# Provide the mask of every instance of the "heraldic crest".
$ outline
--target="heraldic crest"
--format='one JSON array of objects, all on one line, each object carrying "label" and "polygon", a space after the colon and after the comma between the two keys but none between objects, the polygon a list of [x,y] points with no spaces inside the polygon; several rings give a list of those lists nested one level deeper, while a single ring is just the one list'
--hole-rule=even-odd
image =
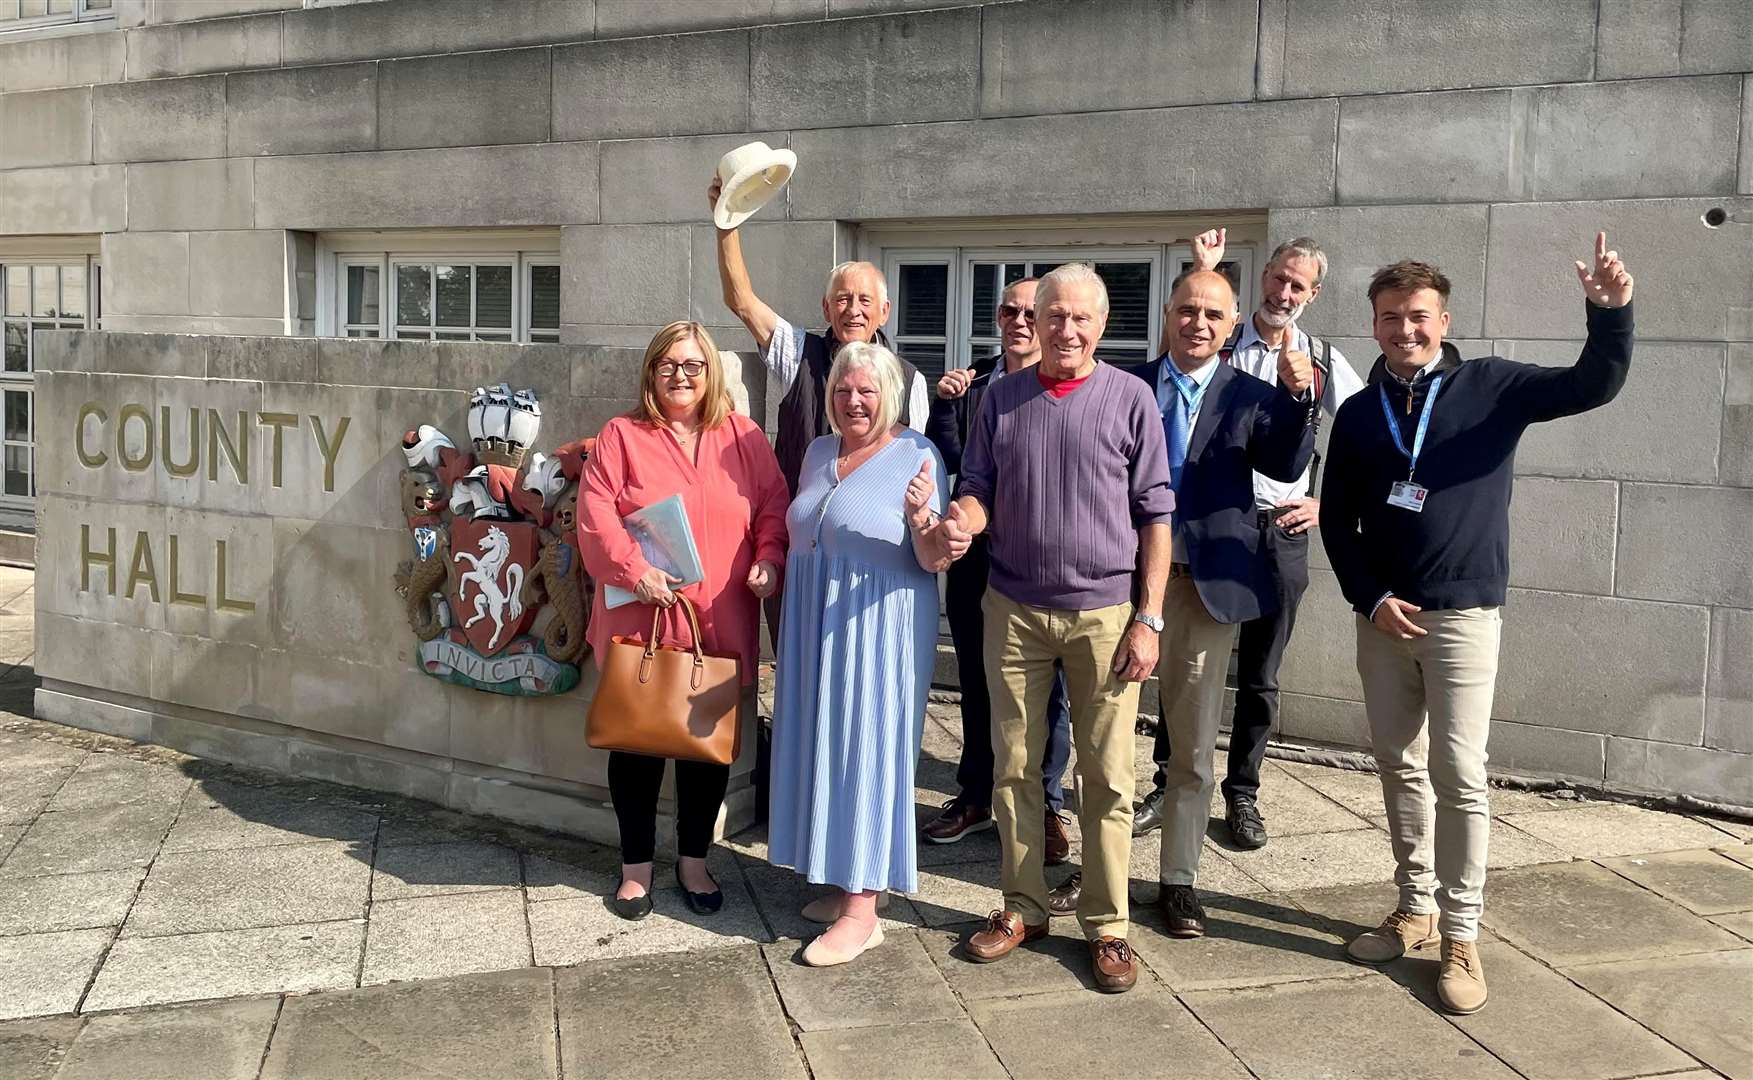
[{"label": "heraldic crest", "polygon": [[454,684],[510,695],[551,695],[565,692],[579,683],[579,665],[589,649],[585,636],[591,596],[576,541],[578,482],[594,440],[584,439],[557,448],[551,457],[530,450],[540,430],[541,408],[534,391],[501,385],[474,390],[467,416],[471,450],[460,450],[439,428],[424,424],[404,435],[403,450],[409,466],[402,478],[402,509],[412,534],[413,558],[399,566],[394,583],[419,643],[419,663],[423,671]]}]

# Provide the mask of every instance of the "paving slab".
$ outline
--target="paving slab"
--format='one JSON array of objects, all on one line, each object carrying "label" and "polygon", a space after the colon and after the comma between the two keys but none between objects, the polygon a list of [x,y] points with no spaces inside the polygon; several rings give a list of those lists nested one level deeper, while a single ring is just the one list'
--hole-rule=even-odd
[{"label": "paving slab", "polygon": [[915,932],[903,931],[886,937],[885,943],[846,965],[820,969],[804,966],[800,946],[788,941],[762,947],[788,1015],[804,1031],[956,1019],[964,1014]]},{"label": "paving slab", "polygon": [[1385,811],[1379,774],[1296,762],[1279,761],[1273,763],[1277,769],[1314,789],[1343,806],[1354,814],[1368,818],[1384,815]]},{"label": "paving slab", "polygon": [[1514,827],[1505,819],[1494,819],[1490,830],[1487,861],[1487,870],[1504,870],[1522,866],[1572,861],[1570,853]]},{"label": "paving slab", "polygon": [[0,1023],[0,1075],[12,1080],[51,1080],[84,1022],[80,1017],[60,1017],[49,1019],[26,1020]]},{"label": "paving slab", "polygon": [[1001,870],[1000,863],[991,859],[920,868],[918,872],[918,890],[909,896],[922,924],[929,927],[943,927],[986,918],[990,911],[1002,905],[1002,894],[999,886]]},{"label": "paving slab", "polygon": [[[1089,1075],[1098,1059],[1102,1074],[1117,1077],[1157,1077],[1170,1069],[1175,1075],[1214,1080],[1247,1080],[1249,1072],[1169,991],[1142,982],[1136,989],[1118,997],[1075,991],[1019,998],[970,1001],[968,1013],[1011,1074],[1018,1077],[1080,1077]],[[1099,1054],[1085,1038],[1067,1037],[1071,1033],[1101,1033]]]},{"label": "paving slab", "polygon": [[1753,841],[1753,820],[1747,820],[1707,815],[1696,814],[1690,816],[1701,823],[1711,826],[1741,840],[1744,843]]},{"label": "paving slab", "polygon": [[0,870],[0,877],[77,873],[101,870],[141,868],[149,865],[175,815],[175,807],[143,805],[96,808],[41,814],[16,844]]},{"label": "paving slab", "polygon": [[[1353,812],[1340,802],[1271,762],[1262,766],[1261,783],[1257,803],[1270,835],[1276,837],[1371,828],[1365,816]],[[1229,835],[1224,820],[1226,808],[1221,788],[1214,785],[1207,834],[1222,847],[1229,848]]]},{"label": "paving slab", "polygon": [[[1203,842],[1197,878],[1198,887],[1203,890],[1234,895],[1245,895],[1267,892],[1267,888],[1232,862],[1227,851],[1223,850],[1208,836]],[[1132,901],[1135,905],[1151,902],[1156,897],[1161,875],[1161,830],[1133,839],[1130,850],[1129,871]],[[1049,873],[1049,885],[1059,880]]]},{"label": "paving slab", "polygon": [[45,809],[57,790],[74,771],[73,765],[35,769],[15,769],[0,774],[0,823],[11,825],[28,825]]},{"label": "paving slab", "polygon": [[1281,896],[1264,895],[1240,897],[1200,892],[1200,900],[1206,911],[1206,936],[1194,939],[1169,938],[1155,904],[1135,905],[1132,914],[1132,941],[1145,963],[1175,991],[1242,987],[1311,979],[1356,977],[1368,973],[1343,958],[1343,942],[1325,923]]},{"label": "paving slab", "polygon": [[140,868],[86,873],[22,878],[0,878],[0,936],[120,926],[135,899],[144,871]]},{"label": "paving slab", "polygon": [[377,828],[377,814],[307,796],[282,793],[281,789],[257,787],[224,781],[202,781],[188,795],[181,815],[165,840],[165,851],[208,850],[308,842],[327,839],[369,844]]},{"label": "paving slab", "polygon": [[1499,935],[1554,967],[1740,947],[1742,942],[1718,927],[1592,863],[1580,862],[1510,871],[1491,877],[1481,921]]},{"label": "paving slab", "polygon": [[1700,915],[1717,915],[1753,910],[1753,869],[1710,850],[1676,852],[1602,860],[1602,865]]},{"label": "paving slab", "polygon": [[1278,892],[1392,880],[1395,867],[1387,836],[1379,830],[1368,829],[1329,833],[1274,837],[1265,848],[1250,852],[1224,852],[1225,856],[1238,868],[1271,891]]},{"label": "paving slab", "polygon": [[519,890],[500,890],[491,892],[454,894],[372,902],[361,985],[374,985],[389,982],[523,968],[531,965],[530,939],[524,911],[525,903]]},{"label": "paving slab", "polygon": [[0,938],[0,1013],[0,1020],[74,1012],[114,934],[110,929],[87,929]]},{"label": "paving slab", "polygon": [[362,919],[337,922],[120,940],[112,948],[85,1003],[85,1011],[129,1008],[165,1003],[309,991],[355,986],[365,929]]},{"label": "paving slab", "polygon": [[612,866],[607,859],[597,866],[582,866],[526,853],[522,855],[525,894],[532,903],[566,899],[600,898],[613,893],[619,886],[618,861]]},{"label": "paving slab", "polygon": [[146,803],[178,805],[193,784],[192,778],[178,768],[144,762],[113,752],[94,752],[86,758],[59,789],[47,807],[55,811],[131,805]]},{"label": "paving slab", "polygon": [[377,841],[379,848],[415,844],[427,844],[465,842],[473,839],[468,835],[429,820],[387,817],[381,820]]},{"label": "paving slab", "polygon": [[1753,949],[1742,948],[1737,951],[1573,967],[1564,972],[1594,994],[1733,1080],[1753,1078]]},{"label": "paving slab", "polygon": [[961,1080],[1008,1080],[1010,1075],[974,1024],[965,1019],[899,1025],[803,1032],[799,1039],[815,1080],[860,1080],[879,1075],[956,1077]]},{"label": "paving slab", "polygon": [[69,772],[84,759],[89,751],[25,734],[8,731],[0,741],[0,778],[7,780],[9,784],[21,782],[30,776],[53,772]]},{"label": "paving slab", "polygon": [[1512,1080],[1517,1075],[1391,980],[1376,976],[1356,979],[1297,983],[1241,990],[1207,991],[1182,995],[1188,1006],[1260,1080],[1401,1080],[1408,1077],[1485,1078]]},{"label": "paving slab", "polygon": [[372,879],[372,899],[390,900],[424,896],[477,892],[520,887],[521,881],[518,854],[511,848],[475,842],[419,844],[380,849]]},{"label": "paving slab", "polygon": [[371,870],[347,843],[321,842],[258,848],[244,848],[166,853],[157,859],[122,930],[122,937],[142,937],[364,918]]},{"label": "paving slab", "polygon": [[[996,861],[1002,857],[998,831],[994,826],[965,835],[963,839],[951,844],[934,843],[921,838],[918,842],[916,857],[917,864],[921,867],[980,861]],[[919,815],[921,825],[938,815],[940,808],[937,803],[933,803]]]},{"label": "paving slab", "polygon": [[1685,816],[1618,803],[1592,803],[1570,810],[1548,813],[1513,814],[1503,817],[1509,824],[1574,856],[1590,859],[1705,847],[1719,845],[1726,838],[1723,832]]},{"label": "paving slab", "polygon": [[233,1080],[255,1077],[281,1005],[277,996],[243,1000],[91,1017],[73,1045],[56,1080]]},{"label": "paving slab", "polygon": [[[825,928],[802,917],[801,910],[807,903],[834,890],[830,886],[814,885],[791,869],[745,859],[743,869],[754,901],[777,940],[809,941]],[[879,913],[886,934],[923,925],[922,916],[910,898],[899,894],[891,894],[888,905]]]},{"label": "paving slab", "polygon": [[1492,786],[1489,791],[1489,806],[1493,816],[1574,809],[1590,805],[1590,801],[1569,789],[1558,789],[1546,791],[1536,791],[1496,786]]},{"label": "paving slab", "polygon": [[1719,845],[1713,850],[1745,866],[1753,866],[1753,845]]},{"label": "paving slab", "polygon": [[0,863],[2,865],[27,828],[23,823],[16,825],[0,825]]},{"label": "paving slab", "polygon": [[740,877],[718,876],[726,900],[717,914],[702,916],[689,911],[678,887],[659,885],[654,892],[654,913],[636,922],[625,921],[610,910],[604,897],[591,896],[532,904],[528,914],[536,964],[561,965],[593,960],[763,943],[774,940]]},{"label": "paving slab", "polygon": [[557,1076],[552,975],[548,970],[521,970],[287,998],[260,1076],[264,1080],[423,1080],[433,1077],[513,1077],[532,1080]]},{"label": "paving slab", "polygon": [[1712,917],[1710,921],[1753,943],[1753,912],[1742,912],[1733,914]]},{"label": "paving slab", "polygon": [[804,1079],[806,1074],[758,947],[748,946],[681,955],[632,957],[559,970],[554,973],[561,1054],[569,1075],[628,1077],[680,1077],[700,1074],[702,1061],[710,1061],[709,1073],[727,1080]]},{"label": "paving slab", "polygon": [[1021,946],[999,963],[977,963],[968,958],[964,948],[969,935],[985,924],[970,923],[957,928],[919,931],[920,938],[948,985],[965,1001],[1061,993],[1079,988],[1094,989],[1087,941],[1072,918],[1054,918],[1049,936]]}]

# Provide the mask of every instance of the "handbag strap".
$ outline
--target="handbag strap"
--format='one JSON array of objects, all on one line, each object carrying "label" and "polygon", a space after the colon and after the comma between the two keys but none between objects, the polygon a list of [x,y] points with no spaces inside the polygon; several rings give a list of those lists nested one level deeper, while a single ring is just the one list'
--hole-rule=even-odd
[{"label": "handbag strap", "polygon": [[[682,609],[690,628],[693,640],[694,663],[698,669],[704,666],[704,655],[700,627],[695,607],[688,598],[679,593],[674,593],[675,601]],[[645,658],[651,658],[659,646],[662,606],[653,605],[652,620],[652,629],[645,646]]]}]

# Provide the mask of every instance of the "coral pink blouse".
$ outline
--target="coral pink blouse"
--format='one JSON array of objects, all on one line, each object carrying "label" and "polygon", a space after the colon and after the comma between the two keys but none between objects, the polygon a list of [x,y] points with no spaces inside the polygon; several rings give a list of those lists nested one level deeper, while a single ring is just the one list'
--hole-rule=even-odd
[{"label": "coral pink blouse", "polygon": [[[783,570],[787,545],[786,515],[790,498],[774,453],[760,427],[743,414],[731,413],[723,424],[699,434],[696,461],[690,461],[670,429],[625,416],[606,424],[586,465],[580,487],[579,541],[583,561],[597,588],[587,635],[600,666],[611,637],[619,635],[644,641],[651,630],[652,607],[636,602],[613,609],[604,608],[605,583],[630,590],[651,565],[621,521],[627,514],[680,493],[706,575],[703,581],[679,590],[697,607],[705,651],[740,656],[744,685],[754,684],[759,653],[759,601],[745,582],[752,565],[764,560]],[[659,624],[664,644],[692,647],[692,633],[679,607],[670,608]]]}]

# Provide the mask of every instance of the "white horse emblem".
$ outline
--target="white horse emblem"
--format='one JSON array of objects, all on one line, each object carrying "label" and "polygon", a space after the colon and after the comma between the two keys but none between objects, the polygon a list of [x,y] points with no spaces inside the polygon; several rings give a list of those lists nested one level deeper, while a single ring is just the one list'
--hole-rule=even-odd
[{"label": "white horse emblem", "polygon": [[495,629],[487,647],[488,651],[495,649],[507,623],[515,623],[523,613],[521,593],[525,572],[524,567],[514,562],[507,565],[511,544],[505,532],[497,526],[490,526],[479,542],[480,557],[465,551],[456,552],[454,562],[467,560],[473,568],[458,578],[457,596],[466,606],[471,583],[478,589],[473,604],[473,615],[462,625],[465,630],[483,619],[491,619]]}]

